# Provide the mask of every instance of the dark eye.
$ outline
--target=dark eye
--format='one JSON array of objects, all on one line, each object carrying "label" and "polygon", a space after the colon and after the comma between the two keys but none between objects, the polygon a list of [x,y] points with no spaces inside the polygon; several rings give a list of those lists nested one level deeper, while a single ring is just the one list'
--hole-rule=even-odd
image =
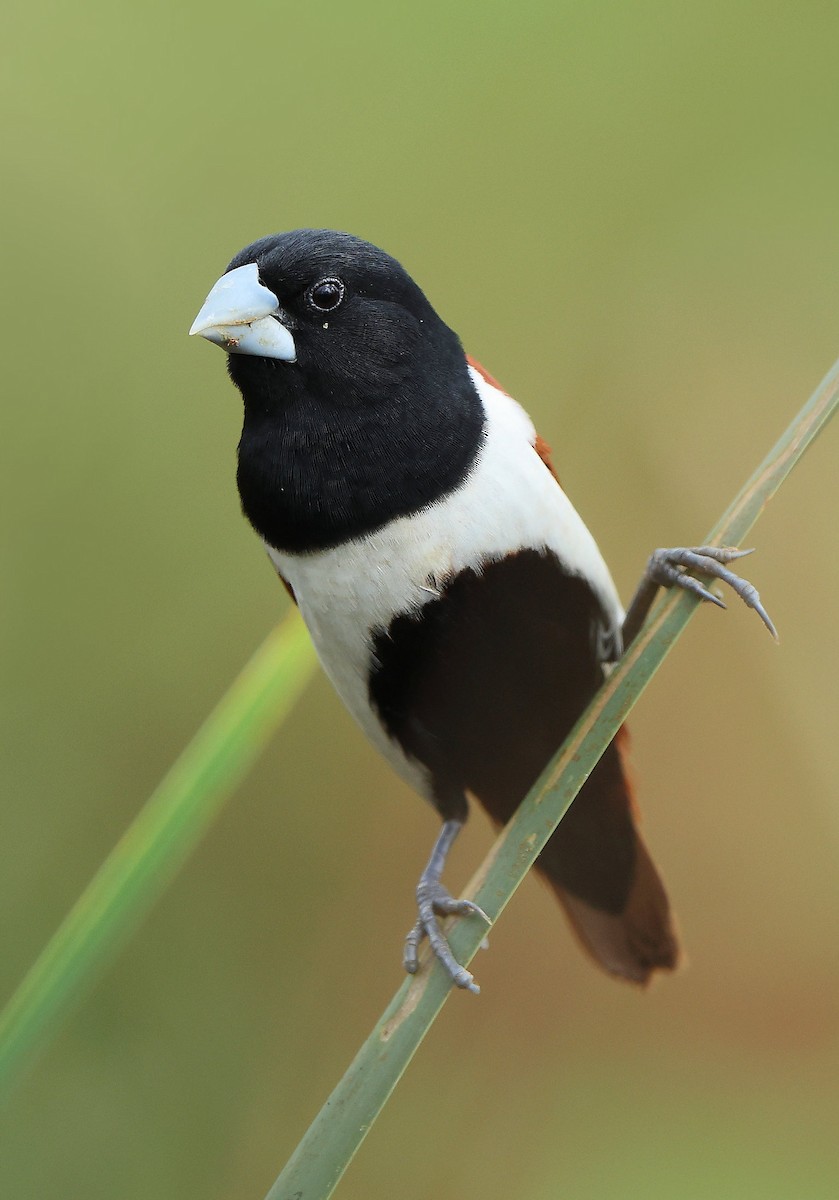
[{"label": "dark eye", "polygon": [[315,284],[308,290],[307,297],[311,304],[321,312],[330,312],[337,308],[341,303],[344,297],[345,290],[343,282],[339,278],[331,277],[322,280]]}]

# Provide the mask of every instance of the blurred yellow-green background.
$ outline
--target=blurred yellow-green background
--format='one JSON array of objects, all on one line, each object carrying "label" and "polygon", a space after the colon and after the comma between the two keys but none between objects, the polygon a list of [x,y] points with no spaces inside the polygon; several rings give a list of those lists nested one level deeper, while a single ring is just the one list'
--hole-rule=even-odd
[{"label": "blurred yellow-green background", "polygon": [[[306,224],[343,227],[379,243],[402,260],[465,343],[532,412],[626,597],[651,547],[700,539],[839,353],[839,11],[833,5],[732,2],[385,4],[53,3],[21,5],[5,16],[3,420],[3,756],[0,900],[2,994],[7,995],[186,740],[288,603],[238,509],[233,474],[240,408],[218,351],[185,336],[195,311],[232,253],[257,235]],[[633,717],[634,757],[647,832],[678,908],[690,964],[643,995],[601,976],[580,956],[548,894],[528,880],[476,964],[482,997],[454,996],[339,1189],[346,1199],[433,1197],[832,1198],[839,1187],[839,745],[837,719],[837,428],[827,431],[757,526],[749,569],[782,633],[778,648],[742,606],[698,616]],[[260,1198],[400,980],[400,945],[437,819],[376,759],[320,677],[162,902],[27,1076],[3,1122],[0,1195],[17,1198]],[[449,879],[456,890],[491,842],[479,815],[453,857]]]}]

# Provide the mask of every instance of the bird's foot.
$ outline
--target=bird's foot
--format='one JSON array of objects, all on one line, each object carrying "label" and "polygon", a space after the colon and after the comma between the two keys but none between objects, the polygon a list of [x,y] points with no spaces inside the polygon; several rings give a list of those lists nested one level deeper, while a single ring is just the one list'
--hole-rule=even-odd
[{"label": "bird's foot", "polygon": [[734,547],[701,546],[692,548],[682,547],[656,549],[649,559],[646,570],[647,578],[654,584],[665,587],[678,586],[722,608],[726,608],[725,602],[688,571],[693,571],[728,584],[747,606],[753,609],[776,640],[778,636],[776,629],[761,602],[757,589],[749,582],[729,569],[726,564],[751,554],[753,549],[742,550]]},{"label": "bird's foot", "polygon": [[419,967],[418,948],[426,936],[435,955],[451,978],[455,986],[477,994],[480,990],[471,973],[454,958],[438,918],[453,915],[478,915],[490,925],[490,919],[484,911],[472,901],[453,898],[435,876],[426,871],[421,878],[417,890],[418,919],[406,938],[403,960],[405,970],[410,974],[415,974]]}]

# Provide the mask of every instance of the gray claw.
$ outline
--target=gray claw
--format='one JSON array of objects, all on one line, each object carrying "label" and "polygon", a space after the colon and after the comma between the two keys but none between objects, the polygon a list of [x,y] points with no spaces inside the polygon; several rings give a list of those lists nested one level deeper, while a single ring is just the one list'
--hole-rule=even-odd
[{"label": "gray claw", "polygon": [[478,994],[480,990],[471,973],[455,960],[437,916],[462,915],[477,915],[491,925],[490,917],[473,901],[454,899],[439,882],[423,878],[417,890],[419,918],[406,938],[403,960],[405,970],[410,974],[415,974],[419,968],[418,949],[424,938],[428,938],[433,952],[457,987]]},{"label": "gray claw", "polygon": [[480,988],[474,981],[472,974],[455,959],[435,916],[431,914],[422,914],[407,936],[403,958],[404,969],[411,975],[416,974],[419,968],[418,948],[424,938],[428,937],[435,956],[447,972],[455,986],[479,995]]},{"label": "gray claw", "polygon": [[747,606],[755,611],[774,638],[778,638],[776,629],[761,602],[756,588],[746,580],[727,568],[726,564],[753,553],[753,549],[741,550],[735,547],[700,546],[692,548],[680,547],[656,550],[650,558],[647,570],[648,576],[653,582],[665,587],[678,586],[720,607],[726,607],[723,601],[687,571],[695,571],[728,584]]}]

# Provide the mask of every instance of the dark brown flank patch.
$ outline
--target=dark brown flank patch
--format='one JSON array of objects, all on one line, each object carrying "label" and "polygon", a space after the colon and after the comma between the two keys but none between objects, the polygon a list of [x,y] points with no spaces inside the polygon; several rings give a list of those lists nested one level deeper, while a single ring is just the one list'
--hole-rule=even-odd
[{"label": "dark brown flank patch", "polygon": [[[505,824],[567,734],[603,679],[603,666],[595,656],[601,615],[597,598],[584,580],[566,573],[554,555],[530,549],[461,572],[417,613],[400,615],[374,635],[369,697],[386,729],[408,756],[425,764],[433,777],[437,807],[444,819],[465,817],[467,792],[473,794],[496,823]],[[634,824],[634,806],[620,751],[627,737],[621,732],[600,760],[561,825],[541,853],[537,865],[563,903],[584,944],[608,969],[643,982],[654,967],[674,965],[676,952],[666,895]]]}]

